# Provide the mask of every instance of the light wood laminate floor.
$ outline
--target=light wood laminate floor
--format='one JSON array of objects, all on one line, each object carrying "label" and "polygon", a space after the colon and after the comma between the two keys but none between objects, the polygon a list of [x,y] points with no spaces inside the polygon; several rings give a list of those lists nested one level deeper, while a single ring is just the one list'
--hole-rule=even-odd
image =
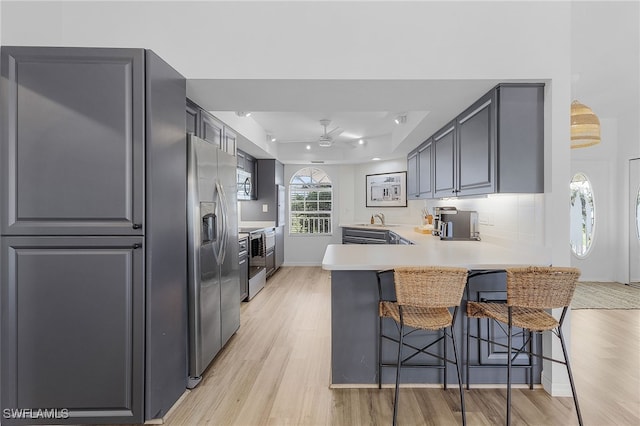
[{"label": "light wood laminate floor", "polygon": [[[243,303],[241,314],[241,328],[208,369],[201,384],[187,395],[165,420],[170,425],[391,425],[393,389],[330,389],[330,273],[318,267],[283,267],[268,281],[266,287],[250,303]],[[571,324],[574,373],[585,425],[640,425],[640,310],[572,310]],[[398,423],[402,425],[460,425],[458,389],[401,389]],[[568,425],[577,424],[572,398],[552,398],[542,390],[515,389],[513,393],[513,424]],[[495,425],[504,423],[505,389],[470,389],[466,394],[468,425]]]}]

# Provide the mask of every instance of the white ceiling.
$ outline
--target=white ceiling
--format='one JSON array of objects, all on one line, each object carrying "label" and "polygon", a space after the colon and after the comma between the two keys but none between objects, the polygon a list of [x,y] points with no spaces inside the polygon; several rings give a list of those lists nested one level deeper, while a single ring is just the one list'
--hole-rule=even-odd
[{"label": "white ceiling", "polygon": [[[373,157],[386,158],[402,157],[496,84],[497,80],[203,80],[188,81],[188,96],[206,109],[212,111],[250,111],[252,116],[242,119],[256,121],[267,134],[275,136],[278,142],[278,158],[286,164],[319,160],[331,163],[369,162]],[[331,148],[318,148],[317,141],[323,131],[320,119],[331,119],[329,131],[338,126],[342,131]],[[239,146],[259,158],[271,156],[242,140]],[[406,115],[407,123],[398,126],[393,119],[399,115]],[[357,144],[357,140],[362,138],[366,141],[364,146]],[[305,149],[308,144],[312,150]]]},{"label": "white ceiling", "polygon": [[[287,163],[324,159],[329,162],[363,162],[375,157],[400,158],[498,82],[518,78],[557,83],[552,92],[563,103],[567,98],[567,83],[573,74],[572,95],[590,107],[602,118],[614,118],[639,111],[640,93],[640,9],[638,1],[505,2],[501,1],[360,1],[356,2],[324,1],[171,1],[111,2],[58,1],[30,2],[1,0],[2,45],[140,47],[152,49],[187,78],[187,95],[206,109],[224,113],[231,127],[244,127],[232,111],[252,111],[251,127],[243,130],[239,146],[258,157],[277,157]],[[354,149],[342,142],[330,149],[306,151],[304,143],[265,144],[267,130],[282,140],[318,138],[322,129],[317,121],[326,117],[349,133],[367,138],[368,144]],[[408,112],[407,125],[392,126],[390,117],[401,112]]]},{"label": "white ceiling", "polygon": [[[188,83],[188,95],[210,111],[252,111],[252,119],[265,131],[281,141],[301,141],[296,144],[278,142],[277,155],[284,163],[306,162],[319,159],[331,163],[368,162],[372,157],[395,158],[403,156],[496,84],[496,80],[228,80],[191,79]],[[602,118],[616,118],[638,109],[640,102],[640,36],[638,2],[571,2],[571,43],[572,97],[588,105]],[[337,126],[344,130],[334,147],[320,149],[312,142],[310,152],[305,146],[323,134],[319,119],[332,119],[330,130]],[[274,156],[242,140],[240,146],[258,157]],[[403,130],[393,123],[393,118],[399,113],[406,113],[409,119]],[[368,143],[364,146],[354,146],[353,141],[362,136]]]}]

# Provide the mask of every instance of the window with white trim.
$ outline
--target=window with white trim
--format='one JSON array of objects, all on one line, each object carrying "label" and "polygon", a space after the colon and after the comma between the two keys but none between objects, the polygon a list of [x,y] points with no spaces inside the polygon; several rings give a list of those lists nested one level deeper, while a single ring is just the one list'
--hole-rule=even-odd
[{"label": "window with white trim", "polygon": [[294,174],[289,183],[289,234],[296,235],[332,235],[332,221],[333,193],[331,180],[323,170],[311,166],[300,170]]},{"label": "window with white trim", "polygon": [[593,244],[595,223],[595,207],[593,189],[590,181],[584,173],[579,172],[574,175],[570,184],[571,196],[570,200],[571,204],[570,229],[570,244],[573,254],[579,258],[586,258]]}]

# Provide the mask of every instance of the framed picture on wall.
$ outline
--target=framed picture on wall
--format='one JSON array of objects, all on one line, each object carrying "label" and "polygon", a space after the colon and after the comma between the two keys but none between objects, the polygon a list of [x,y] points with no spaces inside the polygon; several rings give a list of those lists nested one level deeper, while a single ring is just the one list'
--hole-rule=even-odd
[{"label": "framed picture on wall", "polygon": [[366,207],[407,207],[406,182],[406,171],[400,172],[366,175]]}]

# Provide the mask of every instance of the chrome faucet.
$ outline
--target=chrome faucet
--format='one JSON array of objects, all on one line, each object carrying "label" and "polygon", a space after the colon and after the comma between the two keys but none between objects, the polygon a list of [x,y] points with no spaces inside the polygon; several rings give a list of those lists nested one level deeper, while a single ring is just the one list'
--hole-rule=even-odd
[{"label": "chrome faucet", "polygon": [[383,213],[378,213],[373,216],[379,218],[382,226],[386,225],[385,224],[385,218]]}]

